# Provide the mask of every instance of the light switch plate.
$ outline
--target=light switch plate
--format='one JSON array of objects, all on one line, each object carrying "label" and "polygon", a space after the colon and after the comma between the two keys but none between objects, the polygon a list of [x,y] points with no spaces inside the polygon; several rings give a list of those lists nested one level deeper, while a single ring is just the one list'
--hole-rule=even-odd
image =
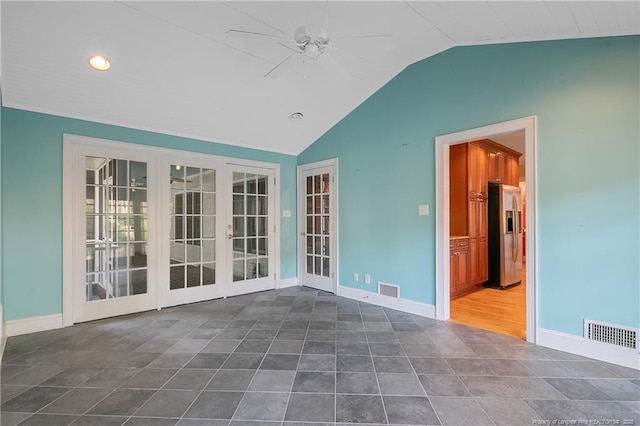
[{"label": "light switch plate", "polygon": [[429,215],[429,205],[427,204],[422,204],[418,206],[418,215],[422,216]]},{"label": "light switch plate", "polygon": [[291,210],[283,210],[282,213],[282,217],[285,218],[290,218],[291,216]]}]

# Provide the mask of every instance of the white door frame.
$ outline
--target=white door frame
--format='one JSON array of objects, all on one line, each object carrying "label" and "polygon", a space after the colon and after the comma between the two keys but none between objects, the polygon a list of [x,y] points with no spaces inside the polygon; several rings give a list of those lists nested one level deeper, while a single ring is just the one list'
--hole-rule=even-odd
[{"label": "white door frame", "polygon": [[435,137],[436,182],[436,320],[448,320],[450,316],[450,300],[449,239],[450,235],[449,212],[449,146],[517,131],[525,131],[525,176],[527,197],[526,202],[526,225],[527,230],[526,247],[527,264],[526,271],[526,327],[527,341],[535,343],[537,339],[537,258],[537,175],[536,163],[537,143],[537,116],[531,116]]},{"label": "white door frame", "polygon": [[[215,163],[240,165],[254,167],[273,169],[276,182],[274,196],[275,211],[274,216],[276,227],[274,242],[275,288],[279,287],[278,283],[281,278],[280,229],[281,218],[280,214],[281,192],[280,175],[280,164],[193,152],[137,144],[65,133],[63,137],[63,201],[63,258],[62,262],[63,270],[63,280],[62,323],[63,327],[73,325],[74,301],[74,261],[78,254],[73,252],[74,222],[70,207],[74,202],[74,153],[79,145],[105,149],[115,149],[124,152],[144,153],[148,163],[161,163],[161,158],[184,157],[192,156],[200,160],[208,158]],[[162,306],[161,291],[156,291],[156,306],[159,310]],[[162,217],[155,221],[159,229],[164,224]],[[161,204],[160,199],[154,201]],[[158,232],[164,232],[161,228]]]},{"label": "white door frame", "polygon": [[306,187],[302,179],[303,172],[310,171],[318,168],[333,167],[333,180],[330,190],[331,197],[330,212],[330,216],[332,220],[330,236],[330,247],[333,275],[333,293],[337,295],[338,289],[339,265],[339,195],[338,158],[334,158],[326,160],[297,166],[297,220],[298,226],[296,239],[300,242],[297,246],[298,272],[298,280],[301,285],[302,272],[306,270],[306,258],[304,248],[307,243],[302,243],[301,236],[306,230],[306,222],[305,218],[306,206],[303,201],[302,194]]}]

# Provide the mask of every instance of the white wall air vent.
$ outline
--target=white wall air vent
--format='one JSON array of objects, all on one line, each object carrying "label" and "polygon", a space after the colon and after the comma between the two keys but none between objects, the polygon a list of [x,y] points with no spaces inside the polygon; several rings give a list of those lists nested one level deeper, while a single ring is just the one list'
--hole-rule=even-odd
[{"label": "white wall air vent", "polygon": [[378,282],[378,294],[385,296],[390,297],[397,299],[399,299],[399,286],[382,282]]},{"label": "white wall air vent", "polygon": [[626,327],[602,322],[585,319],[584,322],[584,337],[589,340],[607,343],[627,348],[638,349],[637,342],[638,330],[630,327]]}]

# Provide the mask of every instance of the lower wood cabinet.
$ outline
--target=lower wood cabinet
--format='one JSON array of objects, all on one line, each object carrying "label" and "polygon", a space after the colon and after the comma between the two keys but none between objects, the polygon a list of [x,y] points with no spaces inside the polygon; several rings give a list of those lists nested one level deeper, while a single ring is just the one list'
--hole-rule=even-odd
[{"label": "lower wood cabinet", "polygon": [[468,237],[464,237],[460,238],[452,238],[450,241],[450,296],[452,299],[468,292],[470,285],[470,268],[469,245],[469,241]]}]

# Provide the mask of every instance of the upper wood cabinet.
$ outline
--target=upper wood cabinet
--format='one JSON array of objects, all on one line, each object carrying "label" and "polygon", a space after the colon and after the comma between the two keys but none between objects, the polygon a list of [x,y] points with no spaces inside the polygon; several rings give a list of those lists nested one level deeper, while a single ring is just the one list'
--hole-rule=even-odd
[{"label": "upper wood cabinet", "polygon": [[505,154],[498,150],[493,147],[489,147],[487,150],[488,154],[488,180],[492,182],[502,183],[503,179],[505,175],[506,165],[506,158]]},{"label": "upper wood cabinet", "polygon": [[450,235],[455,236],[464,236],[468,235],[467,221],[468,209],[468,181],[467,177],[468,159],[468,144],[457,144],[450,147],[449,187],[450,209]]},{"label": "upper wood cabinet", "polygon": [[521,154],[506,147],[487,139],[478,142],[485,148],[487,158],[487,164],[486,168],[488,181],[496,183],[500,183],[515,186],[519,186],[519,158]]},{"label": "upper wood cabinet", "polygon": [[519,170],[519,158],[512,155],[507,155],[507,169],[506,176],[507,184],[514,186],[519,186],[519,179],[520,175]]},{"label": "upper wood cabinet", "polygon": [[468,195],[469,199],[486,199],[487,195],[487,184],[488,180],[487,175],[487,153],[485,148],[480,144],[476,142],[467,143],[468,147],[468,156],[467,161]]}]

